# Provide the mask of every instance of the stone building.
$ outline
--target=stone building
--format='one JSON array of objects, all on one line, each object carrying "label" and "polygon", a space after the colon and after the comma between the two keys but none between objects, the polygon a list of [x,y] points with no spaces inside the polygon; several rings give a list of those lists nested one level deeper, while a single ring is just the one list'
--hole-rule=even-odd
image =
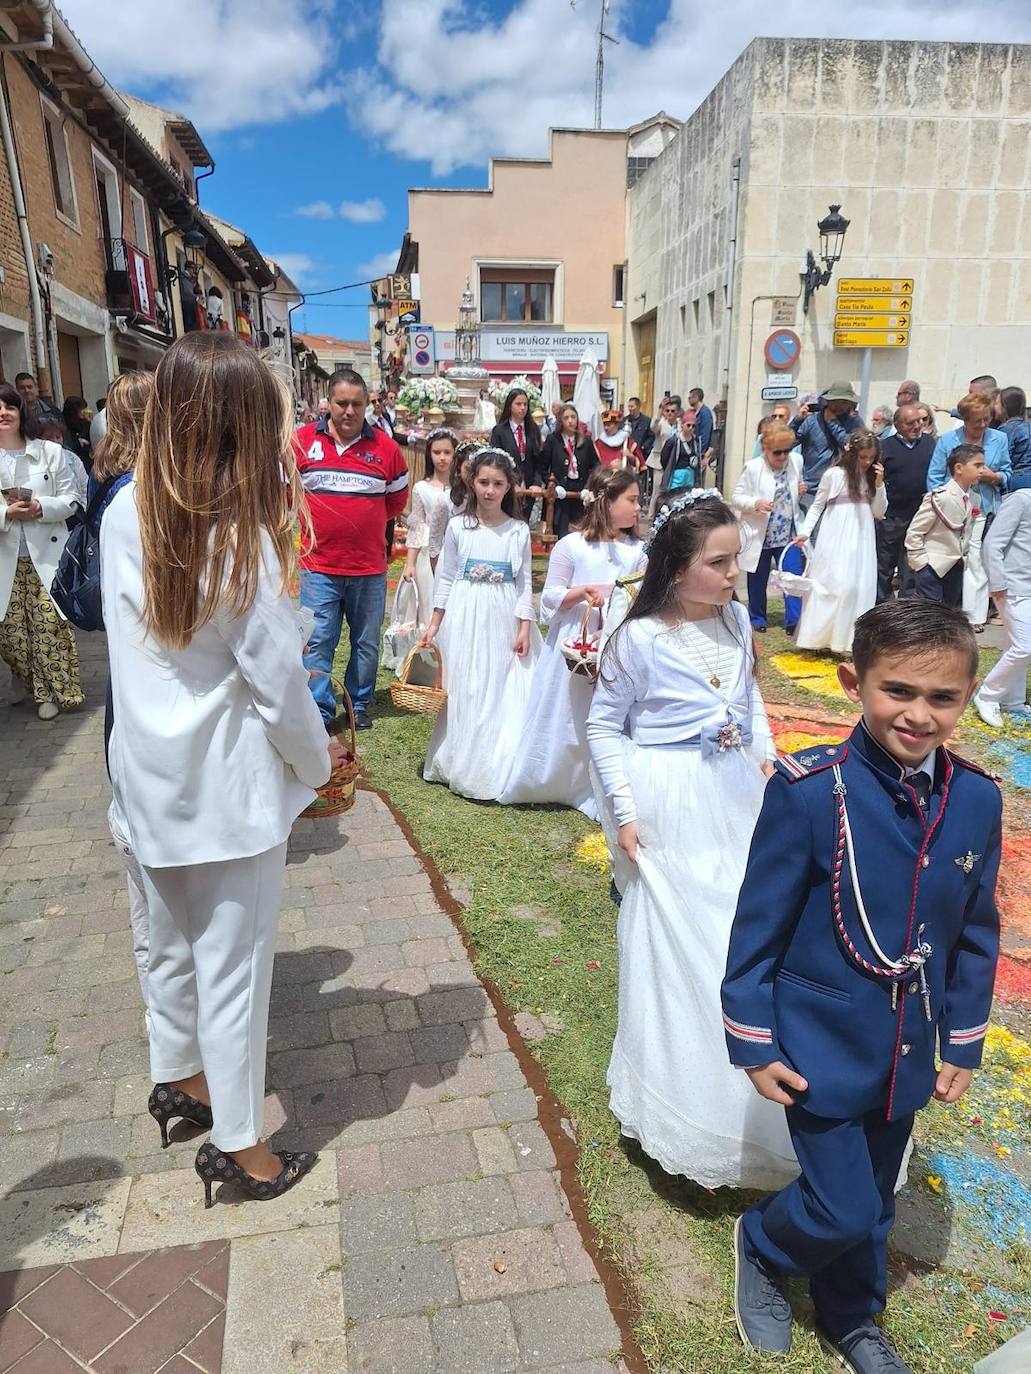
[{"label": "stone building", "polygon": [[349,368],[357,372],[371,389],[378,388],[379,380],[374,371],[372,347],[368,339],[344,340],[332,336],[302,333],[294,333],[294,339],[298,348],[305,351],[302,372],[301,394],[310,406],[314,407],[320,397],[325,395],[325,381],[338,368]]},{"label": "stone building", "polygon": [[[1031,357],[1031,205],[1026,198],[1031,144],[1031,48],[1013,45],[763,39],[753,41],[629,192],[627,211],[628,390],[640,392],[647,409],[661,393],[701,385],[709,401],[728,398],[725,480],[732,480],[751,447],[767,381],[794,384],[802,394],[842,377],[860,383],[861,351],[835,346],[833,322],[837,280],[869,277],[913,280],[912,319],[905,348],[873,348],[869,407],[894,400],[897,380],[916,377],[930,402],[951,405],[976,373],[993,372],[1003,381],[1021,382],[1020,361]],[[850,222],[833,280],[814,294],[807,315],[800,299],[799,271],[808,248],[818,249],[816,225],[834,202]],[[802,343],[798,365],[768,378],[763,349],[775,322],[793,328]]]}]

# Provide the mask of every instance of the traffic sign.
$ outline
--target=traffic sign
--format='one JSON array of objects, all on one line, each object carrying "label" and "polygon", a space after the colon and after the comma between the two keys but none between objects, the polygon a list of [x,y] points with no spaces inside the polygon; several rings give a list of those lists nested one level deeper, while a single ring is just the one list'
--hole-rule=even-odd
[{"label": "traffic sign", "polygon": [[761,398],[764,402],[781,401],[787,401],[797,399],[798,389],[795,385],[770,385],[762,388]]},{"label": "traffic sign", "polygon": [[838,283],[838,295],[912,295],[914,286],[913,278],[860,278],[858,279],[841,279]]},{"label": "traffic sign", "polygon": [[836,330],[833,337],[834,347],[849,348],[906,347],[909,341],[909,331]]},{"label": "traffic sign", "polygon": [[764,346],[764,356],[768,366],[775,372],[788,371],[798,363],[801,350],[801,339],[792,329],[778,329],[768,337]]},{"label": "traffic sign", "polygon": [[852,314],[839,309],[834,318],[834,330],[893,330],[908,329],[912,322],[910,314]]},{"label": "traffic sign", "polygon": [[840,313],[880,313],[886,311],[904,313],[912,310],[912,296],[879,296],[875,295],[857,296],[847,296],[839,292],[836,302],[836,310]]}]

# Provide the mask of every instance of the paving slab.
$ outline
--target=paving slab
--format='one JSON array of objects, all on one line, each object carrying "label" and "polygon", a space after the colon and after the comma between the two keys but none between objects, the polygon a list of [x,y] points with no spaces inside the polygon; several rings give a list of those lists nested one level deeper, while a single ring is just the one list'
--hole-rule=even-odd
[{"label": "paving slab", "polygon": [[86,704],[45,726],[20,708],[0,708],[0,1106],[0,1364],[23,1374],[157,1374],[457,1374],[530,1369],[571,1374],[607,1372],[621,1343],[598,1275],[581,1235],[552,1143],[541,1124],[540,1078],[478,980],[440,884],[379,795],[361,789],[349,814],[317,822],[299,818],[290,842],[272,991],[265,1129],[275,1148],[315,1148],[322,1154],[317,1167],[283,1198],[257,1204],[224,1186],[209,1210],[191,1163],[202,1132],[177,1124],[164,1151],[148,1113],[148,1045],[132,953],[124,879],[107,831],[102,719],[106,666],[103,636],[79,637]]}]

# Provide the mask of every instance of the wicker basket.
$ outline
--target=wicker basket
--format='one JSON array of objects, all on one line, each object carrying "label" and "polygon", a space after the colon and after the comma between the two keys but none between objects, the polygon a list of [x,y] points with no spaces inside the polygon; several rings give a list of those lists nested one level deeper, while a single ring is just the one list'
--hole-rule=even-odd
[{"label": "wicker basket", "polygon": [[442,659],[437,645],[431,642],[427,647],[435,657],[435,680],[432,686],[409,684],[408,677],[410,667],[417,654],[425,651],[416,645],[408,654],[401,669],[399,679],[389,685],[392,703],[399,709],[415,713],[436,715],[446,702],[447,694],[442,685]]},{"label": "wicker basket", "polygon": [[[598,649],[576,649],[563,641],[560,647],[567,668],[572,674],[585,677],[593,683],[597,680],[600,654]],[[586,645],[590,642],[589,621],[597,608],[589,602],[585,609],[578,643]]]},{"label": "wicker basket", "polygon": [[339,815],[349,810],[354,805],[356,782],[362,771],[361,763],[358,755],[353,707],[347,690],[339,680],[328,674],[322,674],[328,677],[341,694],[344,712],[337,715],[328,728],[328,734],[339,735],[349,730],[350,740],[345,761],[333,770],[327,783],[318,789],[317,798],[301,813],[304,817],[314,819]]}]

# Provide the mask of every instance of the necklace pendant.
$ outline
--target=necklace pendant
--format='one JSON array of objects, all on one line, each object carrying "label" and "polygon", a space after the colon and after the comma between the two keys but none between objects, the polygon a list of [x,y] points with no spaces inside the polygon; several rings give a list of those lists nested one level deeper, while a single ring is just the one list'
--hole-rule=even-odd
[{"label": "necklace pendant", "polygon": [[714,674],[709,680],[710,684],[715,688],[719,688],[721,685],[721,679]]}]

